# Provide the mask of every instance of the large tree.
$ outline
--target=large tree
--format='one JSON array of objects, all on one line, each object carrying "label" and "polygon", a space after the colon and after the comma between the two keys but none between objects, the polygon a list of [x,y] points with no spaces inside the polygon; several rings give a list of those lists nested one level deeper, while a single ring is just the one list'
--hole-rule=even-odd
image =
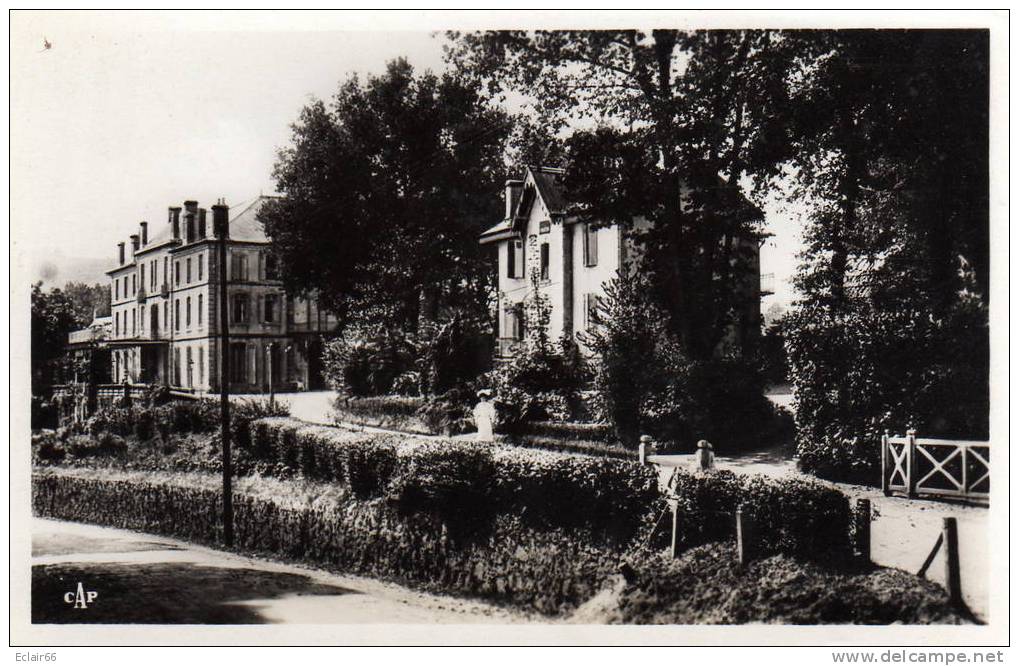
[{"label": "large tree", "polygon": [[739,309],[734,285],[745,257],[732,253],[733,239],[752,230],[754,217],[737,188],[747,174],[771,174],[785,155],[782,125],[762,121],[783,105],[783,81],[791,55],[776,34],[768,31],[731,31],[619,30],[615,31],[507,31],[453,34],[447,58],[459,69],[478,73],[496,95],[510,88],[531,98],[533,110],[552,128],[572,124],[583,130],[574,147],[595,160],[572,159],[571,167],[587,171],[580,179],[574,174],[571,198],[579,204],[577,214],[602,222],[629,225],[637,214],[654,222],[653,231],[645,236],[647,267],[669,315],[670,328],[694,358],[710,358]]},{"label": "large tree", "polygon": [[789,37],[807,57],[789,80],[788,103],[780,119],[790,139],[792,194],[807,203],[806,248],[796,282],[802,297],[786,321],[796,400],[800,461],[810,469],[826,475],[875,482],[880,432],[914,427],[931,436],[980,438],[988,436],[989,373],[987,308],[989,279],[988,156],[988,45],[986,31],[841,31],[795,33]]},{"label": "large tree", "polygon": [[72,302],[74,306],[75,315],[80,325],[84,326],[91,322],[94,316],[109,316],[111,312],[111,296],[109,286],[96,283],[91,285],[81,282],[68,282],[64,287],[63,291]]},{"label": "large tree", "polygon": [[288,288],[297,293],[314,293],[346,323],[359,317],[413,331],[420,319],[433,320],[443,308],[484,311],[492,280],[476,240],[480,232],[501,217],[499,194],[504,173],[503,157],[510,124],[507,114],[491,105],[476,82],[457,75],[416,74],[403,59],[391,62],[383,75],[345,79],[329,104],[317,100],[305,107],[293,128],[292,144],[280,151],[274,174],[281,197],[266,204],[259,215],[279,257]]},{"label": "large tree", "polygon": [[31,353],[33,394],[38,393],[45,384],[52,383],[56,377],[57,366],[64,357],[69,333],[79,327],[80,322],[75,313],[73,301],[59,288],[43,291],[41,281],[32,285],[31,300]]}]

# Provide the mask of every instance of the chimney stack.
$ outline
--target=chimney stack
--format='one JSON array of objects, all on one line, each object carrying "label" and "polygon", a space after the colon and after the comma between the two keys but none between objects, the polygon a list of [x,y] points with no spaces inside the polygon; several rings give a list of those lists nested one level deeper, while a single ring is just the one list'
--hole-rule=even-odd
[{"label": "chimney stack", "polygon": [[180,236],[180,226],[179,226],[181,207],[169,207],[169,222],[171,226],[171,238],[174,240],[179,240]]},{"label": "chimney stack", "polygon": [[130,236],[132,247],[132,259],[134,254],[138,252],[140,248],[140,237],[137,233]]},{"label": "chimney stack", "polygon": [[221,199],[212,207],[213,219],[213,234],[218,239],[229,239],[229,208],[225,203],[225,199]]},{"label": "chimney stack", "polygon": [[148,225],[147,221],[142,221],[140,224],[140,231],[141,243],[142,247],[147,246],[148,240]]},{"label": "chimney stack", "polygon": [[511,179],[505,182],[505,207],[506,205],[505,218],[511,219],[515,207],[523,187],[524,181]]},{"label": "chimney stack", "polygon": [[118,251],[119,265],[124,265],[125,261],[125,242],[118,242]]},{"label": "chimney stack", "polygon": [[198,239],[203,241],[207,236],[207,212],[205,208],[200,208],[198,211]]}]

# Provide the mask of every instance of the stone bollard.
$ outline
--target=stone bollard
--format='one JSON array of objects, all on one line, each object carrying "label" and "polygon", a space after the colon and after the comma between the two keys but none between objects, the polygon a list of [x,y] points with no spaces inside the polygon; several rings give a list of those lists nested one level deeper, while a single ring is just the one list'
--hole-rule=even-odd
[{"label": "stone bollard", "polygon": [[648,464],[648,456],[654,453],[654,446],[652,438],[648,435],[641,435],[639,442],[639,461],[641,465]]}]

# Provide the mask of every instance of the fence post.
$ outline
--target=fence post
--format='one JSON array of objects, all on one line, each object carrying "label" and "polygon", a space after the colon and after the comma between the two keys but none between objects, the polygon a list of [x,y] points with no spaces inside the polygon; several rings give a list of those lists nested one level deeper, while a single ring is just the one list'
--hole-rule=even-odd
[{"label": "fence post", "polygon": [[916,494],[916,431],[910,428],[907,432],[907,468],[906,472],[907,480],[907,497],[914,498]]},{"label": "fence post", "polygon": [[871,564],[871,531],[872,509],[870,500],[866,499],[858,499],[856,503],[855,520],[855,533],[856,547],[858,551],[858,557],[861,562],[867,565]]},{"label": "fence post", "polygon": [[943,536],[945,551],[945,582],[950,600],[954,605],[962,602],[960,567],[958,545],[957,523],[955,517],[944,517],[943,522]]},{"label": "fence post", "polygon": [[749,563],[753,555],[753,546],[752,542],[753,538],[753,526],[752,521],[744,509],[744,505],[742,504],[737,507],[736,516],[737,545],[739,564],[744,565]]},{"label": "fence post", "polygon": [[671,500],[670,502],[672,513],[672,530],[670,550],[671,557],[674,559],[679,557],[680,552],[679,537],[679,519],[678,500]]},{"label": "fence post", "polygon": [[889,453],[888,449],[889,445],[889,434],[887,429],[881,438],[881,487],[882,491],[885,496],[890,496],[891,492],[889,488],[889,476],[888,465]]}]

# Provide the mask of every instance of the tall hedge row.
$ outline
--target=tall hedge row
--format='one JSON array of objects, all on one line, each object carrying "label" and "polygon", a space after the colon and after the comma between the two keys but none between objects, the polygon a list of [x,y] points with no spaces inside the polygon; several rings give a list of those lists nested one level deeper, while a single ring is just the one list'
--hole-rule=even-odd
[{"label": "tall hedge row", "polygon": [[300,475],[311,480],[340,483],[360,499],[386,497],[408,512],[426,510],[442,516],[456,529],[484,531],[492,516],[500,514],[519,516],[524,523],[542,528],[589,527],[620,543],[632,538],[659,494],[654,469],[628,461],[562,454],[461,440],[439,439],[427,440],[375,433],[361,433],[305,424],[285,417],[257,420],[251,428],[253,452],[280,476]]},{"label": "tall hedge row", "polygon": [[[407,518],[397,506],[384,500],[359,501],[353,498],[323,506],[286,507],[275,501],[234,494],[235,546],[241,550],[302,561],[353,573],[414,583],[457,593],[512,603],[553,615],[572,608],[597,593],[616,569],[624,549],[600,543],[596,536],[576,529],[531,529],[516,515],[496,515],[487,534],[460,536],[438,516],[423,512]],[[33,507],[37,515],[140,530],[210,544],[221,543],[221,496],[213,490],[147,482],[111,481],[52,473],[33,476]]]}]

